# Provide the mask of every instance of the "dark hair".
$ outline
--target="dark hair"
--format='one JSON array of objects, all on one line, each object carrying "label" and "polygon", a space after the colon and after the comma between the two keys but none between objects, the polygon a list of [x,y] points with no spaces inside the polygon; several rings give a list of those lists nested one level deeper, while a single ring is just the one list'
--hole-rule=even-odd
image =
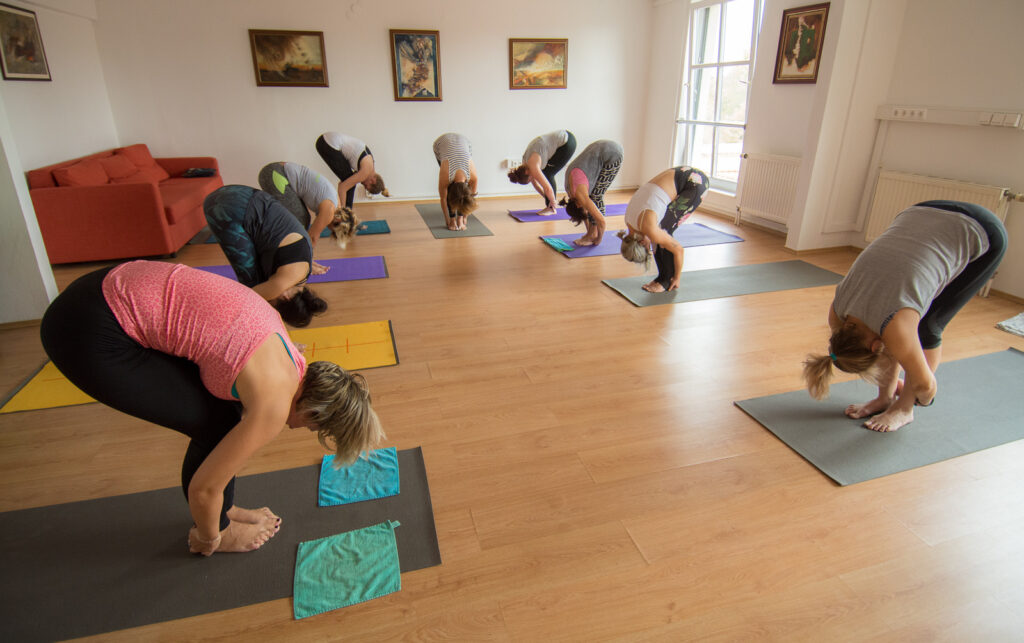
[{"label": "dark hair", "polygon": [[803,375],[810,394],[816,399],[822,399],[828,395],[833,366],[837,369],[847,373],[856,374],[869,381],[876,381],[881,354],[874,352],[863,344],[863,340],[854,323],[845,322],[831,334],[829,345],[829,355],[808,355],[804,363]]},{"label": "dark hair", "polygon": [[477,209],[477,204],[475,198],[476,195],[471,193],[468,182],[453,182],[448,185],[447,190],[447,202],[450,215],[454,216],[458,215],[467,216]]},{"label": "dark hair", "polygon": [[364,187],[368,193],[373,195],[380,194],[386,197],[390,197],[390,194],[386,188],[383,180],[380,175],[375,173],[372,178],[371,186],[367,186],[364,182]]},{"label": "dark hair", "polygon": [[523,185],[529,184],[530,180],[529,168],[525,165],[520,165],[508,172],[508,177],[511,182]]},{"label": "dark hair", "polygon": [[590,215],[583,207],[577,204],[574,200],[564,196],[558,203],[560,205],[565,207],[567,215],[569,216],[574,225],[579,225],[589,219]]},{"label": "dark hair", "polygon": [[273,305],[286,323],[294,327],[304,327],[309,325],[313,316],[325,312],[327,308],[327,302],[318,296],[311,290],[303,287],[296,295],[287,300],[277,300]]}]

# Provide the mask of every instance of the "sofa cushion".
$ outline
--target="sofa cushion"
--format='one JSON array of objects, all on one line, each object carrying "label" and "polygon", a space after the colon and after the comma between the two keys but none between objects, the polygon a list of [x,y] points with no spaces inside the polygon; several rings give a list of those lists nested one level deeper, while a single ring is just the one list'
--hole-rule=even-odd
[{"label": "sofa cushion", "polygon": [[79,162],[69,166],[53,170],[53,176],[59,186],[70,187],[81,187],[103,185],[109,183],[109,178],[99,160],[92,159]]},{"label": "sofa cushion", "polygon": [[134,175],[139,171],[137,166],[126,156],[115,154],[98,160],[103,167],[107,175],[113,183],[117,179],[122,179]]},{"label": "sofa cushion", "polygon": [[115,155],[121,155],[127,157],[140,171],[146,171],[148,176],[159,182],[166,179],[170,176],[155,160],[152,156],[146,144],[137,144],[115,150]]},{"label": "sofa cushion", "polygon": [[169,224],[174,224],[181,220],[196,208],[201,208],[206,195],[214,189],[208,184],[212,181],[216,184],[217,176],[207,178],[173,178],[160,182],[159,187],[164,205],[165,215]]}]

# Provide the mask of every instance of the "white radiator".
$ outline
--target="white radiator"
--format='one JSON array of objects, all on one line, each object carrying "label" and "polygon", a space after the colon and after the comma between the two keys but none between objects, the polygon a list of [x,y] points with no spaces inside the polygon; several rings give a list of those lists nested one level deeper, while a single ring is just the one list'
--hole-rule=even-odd
[{"label": "white radiator", "polygon": [[793,157],[750,153],[744,153],[738,179],[737,212],[734,223],[739,224],[744,215],[755,216],[779,223],[786,224],[792,211],[800,169],[801,159]]},{"label": "white radiator", "polygon": [[889,227],[896,215],[908,207],[923,201],[939,199],[962,201],[977,204],[990,210],[1001,220],[1005,220],[1009,202],[1014,195],[1006,188],[884,170],[880,170],[867,219],[865,234],[866,241],[870,243]]}]

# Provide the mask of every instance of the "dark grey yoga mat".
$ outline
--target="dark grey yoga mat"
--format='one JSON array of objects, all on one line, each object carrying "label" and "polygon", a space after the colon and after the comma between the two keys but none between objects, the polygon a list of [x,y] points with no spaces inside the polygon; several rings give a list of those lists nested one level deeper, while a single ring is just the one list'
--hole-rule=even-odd
[{"label": "dark grey yoga mat", "polygon": [[282,530],[261,549],[246,554],[218,554],[205,559],[187,553],[186,536],[191,519],[180,487],[4,513],[0,542],[0,639],[10,641],[48,641],[96,634],[288,597],[292,594],[297,543],[376,524],[388,519],[403,523],[395,530],[402,572],[441,564],[422,451],[418,448],[398,452],[401,492],[396,496],[335,507],[317,507],[318,465],[238,478],[235,498],[240,506],[269,506],[283,518]]},{"label": "dark grey yoga mat", "polygon": [[798,260],[787,261],[694,271],[684,271],[681,275],[679,288],[675,291],[664,293],[648,293],[642,289],[642,285],[651,281],[654,275],[604,280],[605,284],[639,307],[695,301],[742,295],[837,284],[843,276]]},{"label": "dark grey yoga mat", "polygon": [[937,373],[939,392],[932,406],[915,408],[914,421],[895,432],[879,433],[862,426],[863,421],[846,418],[842,412],[850,403],[860,403],[874,398],[878,389],[860,380],[840,383],[832,387],[830,397],[823,401],[813,400],[805,390],[741,401],[734,403],[839,485],[847,485],[930,464],[1024,438],[1024,397],[1019,394],[1024,375],[1024,353],[1012,348],[1005,351],[941,364]]},{"label": "dark grey yoga mat", "polygon": [[494,235],[474,214],[467,217],[467,229],[462,231],[453,231],[448,229],[445,224],[444,217],[439,203],[431,203],[427,204],[415,204],[417,210],[435,238],[442,239],[456,237],[489,236]]}]

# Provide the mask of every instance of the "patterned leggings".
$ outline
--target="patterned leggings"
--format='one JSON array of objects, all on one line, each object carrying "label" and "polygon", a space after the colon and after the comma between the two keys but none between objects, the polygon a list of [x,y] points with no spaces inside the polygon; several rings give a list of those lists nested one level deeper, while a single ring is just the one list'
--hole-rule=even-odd
[{"label": "patterned leggings", "polygon": [[606,191],[616,176],[621,166],[622,160],[618,159],[602,166],[597,178],[590,190],[590,197],[602,214],[605,214],[605,206],[603,198]]},{"label": "patterned leggings", "polygon": [[257,265],[257,251],[254,243],[244,226],[245,218],[251,200],[258,191],[248,186],[230,185],[218,189],[207,196],[203,204],[204,213],[209,226],[226,256],[240,283],[250,287],[260,283]]},{"label": "patterned leggings", "polygon": [[290,212],[294,215],[304,229],[308,229],[311,222],[309,211],[284,174],[284,164],[279,162],[266,165],[262,168],[258,176],[258,181],[261,189],[270,194]]}]

